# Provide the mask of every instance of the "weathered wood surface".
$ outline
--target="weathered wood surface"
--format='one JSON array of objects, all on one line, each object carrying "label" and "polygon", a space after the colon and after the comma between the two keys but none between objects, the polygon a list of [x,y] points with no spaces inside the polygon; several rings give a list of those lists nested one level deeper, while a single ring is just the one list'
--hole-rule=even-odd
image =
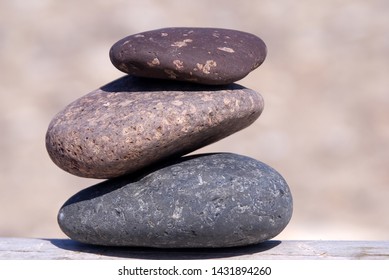
[{"label": "weathered wood surface", "polygon": [[16,238],[0,238],[0,259],[22,260],[41,259],[46,260],[57,259],[61,260],[72,259],[78,260],[119,259],[150,259],[155,260],[186,259],[246,259],[281,260],[330,259],[384,259],[389,260],[389,241],[283,241],[271,240],[258,245],[235,248],[211,249],[168,249],[132,248],[108,247],[90,246],[67,239],[38,239]]}]

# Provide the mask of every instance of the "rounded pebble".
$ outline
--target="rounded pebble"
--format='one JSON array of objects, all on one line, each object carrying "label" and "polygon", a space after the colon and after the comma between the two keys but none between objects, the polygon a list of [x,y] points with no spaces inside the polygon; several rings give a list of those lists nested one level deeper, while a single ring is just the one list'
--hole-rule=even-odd
[{"label": "rounded pebble", "polygon": [[250,125],[260,116],[264,104],[261,95],[254,91],[235,84],[217,87],[125,76],[76,100],[55,116],[49,125],[46,135],[46,148],[53,162],[66,171],[79,176],[93,178],[112,178],[130,173],[171,157],[179,157],[230,135]]},{"label": "rounded pebble", "polygon": [[211,28],[189,28],[178,27],[174,28],[167,28],[149,31],[129,36],[120,40],[111,47],[110,58],[114,66],[125,73],[143,77],[179,80],[205,84],[219,85],[231,83],[240,80],[260,65],[265,59],[267,51],[265,43],[258,37],[252,34],[235,30]]},{"label": "rounded pebble", "polygon": [[288,185],[279,173],[267,165],[252,158],[230,153],[218,153],[216,154],[205,154],[185,157],[154,169],[145,170],[140,173],[106,181],[81,191],[69,199],[59,211],[58,222],[64,233],[74,240],[90,244],[112,246],[138,246],[168,248],[228,247],[256,244],[275,237],[285,228],[291,218],[293,205],[292,198]]}]

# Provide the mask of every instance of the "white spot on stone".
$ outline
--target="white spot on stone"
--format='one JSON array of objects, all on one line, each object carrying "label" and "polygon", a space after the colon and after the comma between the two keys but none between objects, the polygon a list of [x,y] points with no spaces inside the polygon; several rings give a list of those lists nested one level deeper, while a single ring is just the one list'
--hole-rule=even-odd
[{"label": "white spot on stone", "polygon": [[184,123],[185,121],[185,120],[184,116],[178,116],[175,121],[176,124],[180,124],[179,125]]},{"label": "white spot on stone", "polygon": [[173,212],[172,217],[174,219],[179,219],[181,217],[182,213],[183,207],[178,207],[177,203],[176,202],[175,208]]},{"label": "white spot on stone", "polygon": [[133,102],[132,100],[126,100],[124,101],[119,103],[118,105],[122,107],[126,107],[127,106]]},{"label": "white spot on stone", "polygon": [[213,101],[213,97],[210,95],[203,95],[205,96],[201,97],[201,100],[206,102],[211,101]]},{"label": "white spot on stone", "polygon": [[137,134],[142,133],[144,132],[144,128],[142,124],[139,124],[133,127],[133,128],[136,132]]},{"label": "white spot on stone", "polygon": [[189,45],[186,43],[190,43],[194,40],[190,39],[185,39],[182,41],[178,41],[173,43],[171,46],[180,48]]},{"label": "white spot on stone", "polygon": [[161,37],[165,37],[168,36],[168,33],[163,33],[165,32],[161,33]]},{"label": "white spot on stone", "polygon": [[173,63],[178,71],[178,69],[182,69],[184,66],[183,65],[183,61],[178,60],[174,60]]},{"label": "white spot on stone", "polygon": [[198,175],[199,185],[203,185],[204,183],[202,178],[201,175]]},{"label": "white spot on stone", "polygon": [[196,65],[199,70],[206,74],[210,74],[211,69],[212,67],[216,67],[217,65],[217,63],[213,60],[207,60],[205,64],[203,64],[197,63]]},{"label": "white spot on stone", "polygon": [[147,62],[147,64],[151,67],[157,66],[160,65],[160,62],[158,58],[154,58],[151,62]]},{"label": "white spot on stone", "polygon": [[155,106],[155,109],[158,110],[163,110],[164,107],[162,102],[158,102]]},{"label": "white spot on stone", "polygon": [[172,101],[172,104],[176,106],[180,106],[184,104],[183,103],[181,100],[176,100]]},{"label": "white spot on stone", "polygon": [[222,51],[230,53],[234,53],[235,52],[232,48],[224,47],[218,47],[217,49]]},{"label": "white spot on stone", "polygon": [[[129,129],[126,127],[122,129],[122,135],[126,135],[129,134]],[[126,139],[126,143],[127,141],[129,139]]]},{"label": "white spot on stone", "polygon": [[141,199],[138,200],[139,206],[139,208],[141,211],[149,209],[148,208],[148,203],[145,202]]},{"label": "white spot on stone", "polygon": [[107,102],[103,104],[104,107],[108,107],[110,104],[110,102]]},{"label": "white spot on stone", "polygon": [[238,213],[242,213],[241,214],[246,212],[250,210],[250,207],[246,205],[245,206],[241,205],[238,205],[237,210]]},{"label": "white spot on stone", "polygon": [[138,34],[133,37],[137,38],[141,38],[145,37],[145,36],[141,34]]},{"label": "white spot on stone", "polygon": [[155,131],[154,135],[155,139],[159,140],[163,135],[160,131]]},{"label": "white spot on stone", "polygon": [[183,34],[184,37],[185,35],[185,37],[194,32],[195,31],[191,30],[188,32]]},{"label": "white spot on stone", "polygon": [[223,101],[225,105],[229,105],[231,102],[231,100],[227,98],[224,98]]}]

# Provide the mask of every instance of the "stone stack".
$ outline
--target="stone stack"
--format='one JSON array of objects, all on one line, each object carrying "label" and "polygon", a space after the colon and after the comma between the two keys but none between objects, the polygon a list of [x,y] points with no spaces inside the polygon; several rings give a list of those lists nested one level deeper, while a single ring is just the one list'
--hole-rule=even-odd
[{"label": "stone stack", "polygon": [[288,185],[279,173],[262,162],[240,155],[229,153],[185,155],[230,135],[250,125],[260,116],[264,105],[262,97],[259,93],[234,83],[247,75],[264,61],[267,48],[261,39],[251,34],[233,30],[209,28],[166,28],[128,36],[114,44],[110,51],[110,58],[115,67],[128,74],[72,102],[51,121],[46,136],[46,147],[51,158],[61,169],[78,176],[107,180],[81,191],[70,198],[59,211],[58,222],[63,232],[73,239],[84,243],[111,246],[141,246],[167,248],[228,247],[255,244],[273,238],[285,228],[292,216],[292,198]]}]

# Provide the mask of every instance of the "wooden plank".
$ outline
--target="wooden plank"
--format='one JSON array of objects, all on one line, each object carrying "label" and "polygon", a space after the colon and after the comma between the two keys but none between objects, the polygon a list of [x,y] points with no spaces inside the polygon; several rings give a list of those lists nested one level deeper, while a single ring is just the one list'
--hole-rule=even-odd
[{"label": "wooden plank", "polygon": [[234,248],[204,249],[162,249],[140,248],[106,247],[85,245],[68,239],[38,239],[16,238],[0,238],[0,259],[27,260],[34,259],[53,260],[51,259],[63,260],[70,259],[80,260],[119,259],[152,259],[156,260],[185,259],[248,259],[281,260],[330,259],[384,259],[389,260],[389,241],[283,241],[271,240],[258,245]]}]

